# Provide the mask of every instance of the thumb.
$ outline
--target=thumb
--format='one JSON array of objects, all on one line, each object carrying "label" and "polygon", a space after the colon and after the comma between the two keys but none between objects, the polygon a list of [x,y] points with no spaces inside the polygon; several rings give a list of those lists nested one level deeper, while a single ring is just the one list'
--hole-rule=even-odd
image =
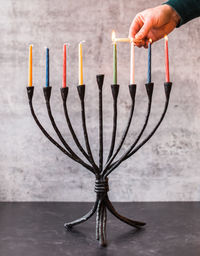
[{"label": "thumb", "polygon": [[146,20],[142,27],[137,34],[136,33],[135,39],[139,39],[140,40],[145,39],[148,33],[152,26],[152,24],[151,20]]}]

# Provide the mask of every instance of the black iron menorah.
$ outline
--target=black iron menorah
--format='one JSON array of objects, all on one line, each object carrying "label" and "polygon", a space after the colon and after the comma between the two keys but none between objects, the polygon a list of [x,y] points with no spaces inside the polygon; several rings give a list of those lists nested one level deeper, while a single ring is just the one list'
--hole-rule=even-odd
[{"label": "black iron menorah", "polygon": [[86,122],[85,105],[84,97],[85,95],[85,85],[79,85],[77,88],[80,100],[81,108],[82,125],[86,151],[75,134],[68,112],[67,102],[69,87],[61,88],[61,93],[65,117],[70,132],[76,145],[86,160],[84,160],[77,155],[65,140],[57,126],[53,117],[50,103],[51,91],[51,87],[44,87],[43,90],[49,117],[53,127],[63,146],[53,139],[44,128],[38,119],[35,113],[32,101],[33,97],[34,87],[27,87],[28,96],[31,113],[36,123],[45,136],[58,148],[66,155],[83,166],[95,175],[95,185],[96,199],[92,209],[85,215],[79,219],[63,224],[68,231],[74,226],[86,221],[96,213],[96,238],[102,246],[106,246],[106,232],[107,210],[108,210],[117,218],[123,222],[135,228],[139,229],[143,227],[146,223],[129,219],[119,214],[113,206],[109,199],[108,194],[109,189],[108,182],[108,177],[120,164],[138,151],[154,134],[163,120],[167,111],[172,83],[168,82],[164,82],[165,100],[164,109],[160,118],[154,128],[146,138],[141,141],[141,137],[147,126],[151,111],[152,99],[154,84],[150,83],[145,84],[148,100],[147,112],[144,123],[141,130],[134,141],[125,152],[116,161],[116,158],[121,149],[126,138],[130,127],[134,111],[135,104],[136,84],[129,85],[131,104],[130,112],[127,124],[119,144],[115,147],[117,124],[117,102],[119,90],[119,85],[117,84],[111,85],[111,89],[113,98],[113,123],[112,134],[109,153],[106,161],[103,161],[103,109],[102,92],[104,77],[104,75],[97,75],[97,82],[99,93],[99,164],[95,163],[89,141]]}]

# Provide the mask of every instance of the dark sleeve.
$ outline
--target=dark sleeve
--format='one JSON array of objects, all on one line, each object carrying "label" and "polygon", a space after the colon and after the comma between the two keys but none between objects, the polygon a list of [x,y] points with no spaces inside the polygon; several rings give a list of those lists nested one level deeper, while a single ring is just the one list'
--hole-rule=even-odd
[{"label": "dark sleeve", "polygon": [[175,9],[178,14],[179,14],[181,18],[180,22],[177,27],[178,27],[195,18],[200,16],[200,0],[170,0],[164,3],[165,4],[169,5],[174,9]]}]

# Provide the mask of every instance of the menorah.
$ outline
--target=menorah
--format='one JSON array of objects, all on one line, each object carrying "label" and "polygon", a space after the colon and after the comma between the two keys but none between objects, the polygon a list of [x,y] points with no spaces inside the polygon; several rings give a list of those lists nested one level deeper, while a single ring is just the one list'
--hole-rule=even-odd
[{"label": "menorah", "polygon": [[106,246],[106,232],[107,210],[121,221],[137,229],[141,229],[146,223],[129,219],[119,214],[114,207],[109,199],[108,194],[109,189],[108,182],[108,177],[122,162],[126,160],[138,151],[154,134],[160,125],[164,118],[168,107],[172,83],[168,82],[164,82],[165,100],[164,109],[159,120],[147,137],[141,140],[141,138],[147,126],[151,111],[152,99],[154,84],[150,83],[145,84],[148,102],[147,112],[144,123],[139,133],[136,138],[126,151],[116,160],[117,155],[119,154],[126,138],[130,127],[134,111],[136,90],[136,84],[130,84],[129,89],[131,104],[129,116],[125,129],[118,145],[115,146],[117,126],[118,101],[119,85],[115,84],[111,85],[111,89],[113,98],[113,123],[110,147],[107,159],[104,162],[103,155],[104,148],[103,141],[103,99],[102,94],[104,75],[101,74],[96,76],[99,96],[99,160],[97,164],[94,160],[89,140],[86,121],[85,104],[84,95],[85,97],[85,85],[76,86],[80,100],[82,125],[86,150],[81,144],[73,128],[68,112],[67,102],[69,87],[61,88],[61,94],[65,118],[72,137],[77,147],[85,158],[83,159],[77,155],[65,140],[56,124],[56,123],[52,114],[50,101],[51,93],[51,86],[45,87],[43,89],[48,115],[55,131],[63,146],[56,141],[46,130],[39,121],[35,113],[32,101],[34,90],[34,86],[27,87],[28,96],[30,109],[33,117],[36,123],[44,135],[58,148],[67,156],[87,169],[95,175],[95,184],[96,200],[91,210],[84,216],[74,221],[63,224],[67,230],[71,230],[74,226],[85,222],[96,213],[96,238],[102,246]]}]

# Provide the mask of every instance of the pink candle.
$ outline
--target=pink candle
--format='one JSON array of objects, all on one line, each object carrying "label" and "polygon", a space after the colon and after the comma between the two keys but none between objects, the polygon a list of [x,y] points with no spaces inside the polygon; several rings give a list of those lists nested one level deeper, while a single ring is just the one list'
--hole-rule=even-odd
[{"label": "pink candle", "polygon": [[63,88],[66,88],[66,44],[64,44],[63,47]]},{"label": "pink candle", "polygon": [[169,63],[168,48],[168,38],[169,37],[165,36],[165,62],[166,76],[166,82],[170,82],[169,67]]}]

